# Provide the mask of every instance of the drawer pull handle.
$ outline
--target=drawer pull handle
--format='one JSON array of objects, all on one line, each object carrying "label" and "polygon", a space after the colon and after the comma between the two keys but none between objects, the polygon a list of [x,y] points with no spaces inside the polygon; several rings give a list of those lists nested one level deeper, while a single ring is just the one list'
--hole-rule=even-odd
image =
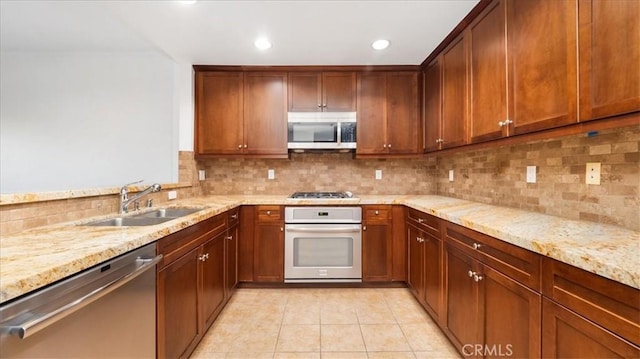
[{"label": "drawer pull handle", "polygon": [[418,218],[418,222],[421,223],[425,222],[424,221],[422,218]]},{"label": "drawer pull handle", "polygon": [[468,276],[471,277],[473,277],[475,274],[476,273],[470,270],[468,272]]},{"label": "drawer pull handle", "polygon": [[480,248],[482,245],[478,243],[473,243],[472,247],[476,250]]},{"label": "drawer pull handle", "polygon": [[238,219],[238,214],[232,214],[231,217],[233,219]]},{"label": "drawer pull handle", "polygon": [[232,240],[233,238],[233,236],[227,236],[227,240]]}]

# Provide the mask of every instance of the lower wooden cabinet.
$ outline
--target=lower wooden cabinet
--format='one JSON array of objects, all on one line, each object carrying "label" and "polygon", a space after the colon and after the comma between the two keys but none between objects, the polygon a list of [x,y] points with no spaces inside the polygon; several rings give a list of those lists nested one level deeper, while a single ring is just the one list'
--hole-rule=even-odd
[{"label": "lower wooden cabinet", "polygon": [[542,322],[543,357],[548,358],[640,358],[640,348],[626,340],[566,308],[544,297],[543,303]]},{"label": "lower wooden cabinet", "polygon": [[229,211],[227,221],[228,219],[228,227],[225,245],[225,299],[228,300],[232,295],[238,283],[238,263],[239,241],[239,216],[240,208],[236,208],[236,209]]},{"label": "lower wooden cabinet", "polygon": [[407,226],[408,271],[407,276],[407,285],[415,297],[421,302],[423,302],[424,294],[424,251],[421,239],[421,233],[419,229],[409,224]]},{"label": "lower wooden cabinet", "polygon": [[253,243],[253,281],[260,282],[284,282],[284,224],[282,207],[278,206],[255,206],[255,223]]},{"label": "lower wooden cabinet", "polygon": [[393,242],[392,211],[391,206],[384,205],[382,206],[363,206],[362,243],[362,280],[365,282],[388,282],[393,280]]},{"label": "lower wooden cabinet", "polygon": [[[227,225],[227,214],[221,214],[158,240],[158,252],[164,256],[158,266],[157,285],[157,354],[159,358],[185,358],[189,356],[222,309],[231,295],[229,289],[235,287],[236,276],[235,271],[236,262],[233,258],[237,255],[236,240],[229,240],[230,234]],[[235,232],[232,226],[231,233]]]}]

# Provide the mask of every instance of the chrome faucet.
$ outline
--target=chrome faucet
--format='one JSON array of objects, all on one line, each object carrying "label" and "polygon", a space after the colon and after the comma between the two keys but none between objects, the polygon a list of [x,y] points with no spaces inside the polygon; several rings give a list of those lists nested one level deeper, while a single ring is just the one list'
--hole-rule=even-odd
[{"label": "chrome faucet", "polygon": [[120,190],[120,199],[119,212],[120,214],[127,213],[129,204],[152,192],[159,192],[161,189],[161,185],[156,183],[150,186],[144,190],[140,192],[129,198],[128,191],[127,187],[131,185],[140,183],[145,180],[141,180],[124,185]]}]

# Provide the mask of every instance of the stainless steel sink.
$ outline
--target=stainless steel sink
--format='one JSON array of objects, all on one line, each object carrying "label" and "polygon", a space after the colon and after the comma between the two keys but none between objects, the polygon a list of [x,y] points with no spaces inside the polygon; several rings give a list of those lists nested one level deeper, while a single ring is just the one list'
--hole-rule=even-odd
[{"label": "stainless steel sink", "polygon": [[169,221],[175,219],[174,217],[155,218],[131,217],[118,217],[109,219],[90,222],[81,225],[88,226],[109,226],[113,227],[132,226],[145,226],[154,225]]},{"label": "stainless steel sink", "polygon": [[203,210],[203,208],[184,208],[177,207],[173,208],[161,208],[150,212],[142,213],[124,217],[118,217],[94,221],[81,224],[83,226],[98,226],[113,227],[136,226],[147,226],[160,224],[174,219],[189,215],[196,212]]},{"label": "stainless steel sink", "polygon": [[133,216],[135,218],[177,218],[192,214],[201,210],[203,210],[199,208],[162,208],[157,210]]}]

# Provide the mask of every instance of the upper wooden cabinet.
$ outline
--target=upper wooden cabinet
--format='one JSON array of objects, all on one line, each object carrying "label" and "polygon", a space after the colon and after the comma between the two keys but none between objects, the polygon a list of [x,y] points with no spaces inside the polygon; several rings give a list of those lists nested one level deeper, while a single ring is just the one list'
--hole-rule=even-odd
[{"label": "upper wooden cabinet", "polygon": [[466,33],[469,39],[470,77],[470,107],[469,130],[470,142],[475,143],[512,135],[536,131],[577,122],[577,111],[576,20],[576,0],[495,0],[467,28]]},{"label": "upper wooden cabinet", "polygon": [[443,52],[441,56],[442,72],[442,113],[441,136],[439,140],[440,148],[449,148],[459,146],[465,144],[467,135],[466,128],[468,121],[468,93],[467,68],[468,62],[466,40],[466,36],[460,36],[446,49]]},{"label": "upper wooden cabinet", "polygon": [[356,111],[356,76],[354,72],[289,72],[289,85],[288,110],[292,112],[352,112]]},{"label": "upper wooden cabinet", "polygon": [[258,157],[287,157],[287,126],[286,122],[287,96],[287,74],[274,72],[205,72],[196,72],[196,97],[195,144],[197,156],[243,156],[250,155]]},{"label": "upper wooden cabinet", "polygon": [[507,124],[515,135],[577,122],[577,45],[576,20],[577,6],[576,0],[512,0],[507,2],[507,28],[509,71],[509,85],[511,92],[509,98],[509,111],[511,123]]},{"label": "upper wooden cabinet", "polygon": [[358,122],[356,155],[406,155],[417,154],[421,152],[421,143],[419,113],[418,78],[418,72],[414,71],[404,72],[378,72],[358,73],[357,80]]},{"label": "upper wooden cabinet", "polygon": [[601,118],[640,110],[640,2],[636,0],[579,0],[578,7],[579,28],[580,106],[580,121]]}]

